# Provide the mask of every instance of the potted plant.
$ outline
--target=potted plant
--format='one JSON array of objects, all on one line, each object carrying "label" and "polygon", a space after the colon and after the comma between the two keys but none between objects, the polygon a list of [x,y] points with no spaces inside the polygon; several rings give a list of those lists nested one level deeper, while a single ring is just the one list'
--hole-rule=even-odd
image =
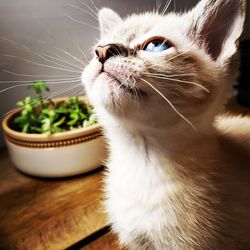
[{"label": "potted plant", "polygon": [[49,99],[43,97],[45,92],[50,90],[44,82],[39,81],[33,83],[31,87],[36,94],[34,98],[29,96],[17,103],[18,109],[12,112],[4,118],[2,124],[6,142],[11,160],[18,169],[25,173],[36,176],[43,177],[60,177],[71,176],[87,172],[101,166],[106,157],[106,149],[102,132],[101,127],[97,122],[93,109],[88,103],[86,99],[78,97]]}]

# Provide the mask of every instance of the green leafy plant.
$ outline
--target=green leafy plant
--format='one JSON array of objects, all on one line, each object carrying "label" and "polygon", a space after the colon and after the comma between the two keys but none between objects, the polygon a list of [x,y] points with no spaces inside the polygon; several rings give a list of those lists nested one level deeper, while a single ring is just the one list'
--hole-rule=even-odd
[{"label": "green leafy plant", "polygon": [[50,134],[72,130],[93,125],[97,122],[95,114],[93,112],[93,107],[89,105],[78,97],[71,97],[66,101],[55,102],[48,98],[44,98],[44,93],[49,91],[49,87],[42,81],[35,81],[30,88],[36,93],[34,98],[28,96],[23,100],[22,100],[17,103],[17,107],[21,107],[21,111],[14,117],[13,122],[13,129],[21,132],[34,134],[43,133]]}]

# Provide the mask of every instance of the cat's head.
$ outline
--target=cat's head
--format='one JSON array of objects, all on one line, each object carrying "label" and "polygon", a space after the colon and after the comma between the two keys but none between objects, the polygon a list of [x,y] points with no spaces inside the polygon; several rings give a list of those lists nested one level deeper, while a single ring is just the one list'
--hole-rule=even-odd
[{"label": "cat's head", "polygon": [[193,125],[198,128],[206,123],[211,123],[214,117],[228,98],[228,94],[236,80],[237,64],[236,54],[237,50],[237,42],[243,30],[246,4],[244,0],[201,0],[195,8],[188,12],[182,14],[178,13],[162,14],[156,12],[139,14],[135,14],[123,19],[112,10],[105,8],[99,12],[99,17],[101,36],[100,40],[95,48],[95,56],[84,71],[82,77],[89,98],[101,117],[104,113],[113,117],[144,126],[160,126],[175,125],[179,123],[185,123],[189,126]]}]

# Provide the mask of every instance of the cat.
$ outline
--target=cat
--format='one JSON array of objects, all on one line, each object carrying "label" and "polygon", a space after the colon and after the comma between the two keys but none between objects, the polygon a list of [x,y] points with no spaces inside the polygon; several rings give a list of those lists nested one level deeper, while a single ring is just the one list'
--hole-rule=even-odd
[{"label": "cat", "polygon": [[246,6],[246,0],[202,0],[188,12],[163,14],[156,11],[139,14],[134,14],[123,19],[111,9],[104,8],[99,11],[99,18],[101,38],[95,48],[95,55],[82,73],[82,79],[88,98],[94,106],[100,122],[103,126],[110,150],[105,190],[107,198],[105,204],[113,230],[118,236],[121,246],[136,250],[147,249],[158,250],[171,249],[175,250],[208,249],[250,249],[250,118],[220,116],[226,102],[231,95],[232,87],[238,77],[238,62],[237,49],[238,41],[243,30]]}]

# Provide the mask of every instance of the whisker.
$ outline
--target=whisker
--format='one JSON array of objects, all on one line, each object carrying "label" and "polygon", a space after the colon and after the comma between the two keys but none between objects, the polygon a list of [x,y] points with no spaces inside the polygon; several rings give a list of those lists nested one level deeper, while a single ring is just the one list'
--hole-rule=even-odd
[{"label": "whisker", "polygon": [[85,92],[84,88],[82,88],[79,92],[78,90],[76,94],[75,92],[72,96],[84,96]]},{"label": "whisker", "polygon": [[77,46],[79,50],[83,56],[86,60],[88,62],[90,60],[86,54],[84,52],[79,44],[77,42]]},{"label": "whisker", "polygon": [[[20,87],[28,86],[32,86],[34,84],[32,83],[25,83],[21,84],[18,84],[5,88],[1,90],[0,89],[0,94],[12,89]],[[56,85],[68,83],[72,83],[79,82],[80,84],[81,80],[71,80],[69,81],[59,82],[55,82],[45,83],[48,85]]]},{"label": "whisker", "polygon": [[41,64],[43,63],[34,62],[28,59],[22,58],[17,56],[11,55],[5,54],[7,55],[3,55],[3,56],[11,58],[13,58],[25,61],[26,62],[31,63],[35,65],[45,67],[59,70],[64,71],[75,73],[81,73],[81,71],[77,71],[71,70],[61,67],[56,67],[51,65]]},{"label": "whisker", "polygon": [[174,56],[166,61],[166,63],[167,63],[173,60],[174,59],[175,59],[187,53],[185,52],[187,51],[184,51],[180,53],[175,56]]},{"label": "whisker", "polygon": [[48,78],[46,77],[50,78],[49,77],[53,79],[54,78],[62,77],[69,78],[73,76],[66,75],[68,76],[62,75],[57,76],[59,75],[52,76],[54,75],[37,75],[27,74],[23,74],[12,71],[5,69],[1,69],[3,73],[4,72],[12,75],[26,77],[39,78],[37,77],[41,78],[39,77],[44,78],[44,77]]},{"label": "whisker", "polygon": [[[58,43],[53,35],[48,29],[48,27],[44,27],[43,23],[39,22],[40,26],[43,27],[43,33],[47,35],[47,36],[53,43],[58,45]],[[84,53],[81,49],[78,43],[77,46],[80,50],[82,55],[87,59],[84,63],[86,63],[90,60],[89,59]],[[84,67],[87,65],[83,64],[82,60],[76,59],[76,57],[73,57],[75,63],[75,60],[81,64]],[[61,52],[64,50],[58,46],[53,46],[54,50],[56,50]],[[68,53],[66,50],[67,56],[69,56],[72,60],[72,56],[69,51]],[[60,55],[56,54],[57,57],[63,60],[65,60],[65,58],[62,58]],[[43,41],[42,42],[41,40],[42,44],[47,45],[47,44]],[[69,62],[73,63],[72,61],[66,60]],[[74,37],[72,36],[68,35],[70,36],[68,37]],[[49,46],[51,47],[51,45],[48,45]],[[37,19],[36,21],[38,21]],[[63,54],[65,54],[64,52]]]},{"label": "whisker", "polygon": [[199,87],[204,90],[208,93],[210,93],[210,91],[205,87],[198,83],[190,81],[183,80],[177,79],[173,79],[166,77],[157,76],[151,75],[152,78],[163,79],[171,81],[185,83],[194,85],[198,87]]},{"label": "whisker", "polygon": [[197,128],[183,115],[179,112],[167,97],[166,97],[156,88],[149,82],[142,78],[139,79],[141,80],[147,84],[161,96],[170,106],[176,113],[179,116],[187,123],[195,130],[197,130]]},{"label": "whisker", "polygon": [[174,2],[174,12],[176,12],[176,1],[174,0],[173,4]]},{"label": "whisker", "polygon": [[66,13],[64,13],[65,16],[72,21],[76,22],[80,24],[82,24],[89,27],[97,30],[98,32],[99,30],[100,29],[95,26],[89,24],[76,19],[72,17]]},{"label": "whisker", "polygon": [[[72,88],[69,88],[60,92],[58,95],[61,94],[63,94],[74,89],[78,87],[82,88],[82,86],[79,82],[77,83],[72,86],[70,87]],[[54,94],[53,98],[55,96]]]},{"label": "whisker", "polygon": [[63,53],[68,56],[79,62],[83,67],[87,66],[83,64],[81,60],[74,56],[70,53],[60,48],[56,48],[56,50],[61,51],[59,52]]},{"label": "whisker", "polygon": [[56,92],[51,94],[46,97],[48,99],[52,98],[65,93],[79,87],[81,87],[83,86],[78,83],[77,83],[75,84],[69,88],[57,91]]},{"label": "whisker", "polygon": [[165,61],[162,63],[158,63],[154,64],[149,67],[146,68],[149,69],[153,68],[157,66],[164,65],[167,63],[168,63],[173,60],[177,58],[186,53],[185,51],[183,52],[182,52],[179,54],[172,57],[166,61]]},{"label": "whisker", "polygon": [[159,14],[160,7],[161,9],[162,2],[158,0],[155,1],[156,9],[155,8],[157,14],[158,12]]},{"label": "whisker", "polygon": [[[51,58],[60,62],[70,65],[71,67],[72,69],[72,67],[76,69],[82,70],[82,68],[72,63],[65,60],[63,60],[60,58],[59,58],[45,54],[42,54],[42,55],[47,57],[50,58]],[[54,61],[53,63],[55,63]],[[60,64],[59,65],[60,67]]]},{"label": "whisker", "polygon": [[151,76],[152,75],[166,77],[172,77],[187,76],[194,76],[197,74],[191,73],[185,73],[181,74],[183,73],[172,75],[168,75],[157,73],[145,73],[143,74]]},{"label": "whisker", "polygon": [[[110,44],[112,48],[116,51],[119,56],[122,56],[120,50],[119,52],[119,48],[118,50],[117,47],[112,44]],[[111,52],[114,56],[116,55]]]},{"label": "whisker", "polygon": [[37,42],[43,45],[47,44],[43,41],[41,40],[40,40],[36,40]]},{"label": "whisker", "polygon": [[[51,63],[57,66],[61,67],[65,69],[72,70],[77,69],[81,70],[82,69],[76,66],[73,66],[69,67],[55,61],[51,60],[45,57],[53,58],[54,57],[45,54],[41,54],[41,55],[38,56],[43,59],[47,62]],[[61,59],[57,59],[58,61]]]},{"label": "whisker", "polygon": [[[78,87],[82,87],[78,84],[73,85],[72,87],[62,91],[63,90],[59,91],[56,91],[56,92],[52,94],[42,98],[38,98],[37,100],[30,103],[30,104],[34,104],[35,103],[39,100],[47,100],[62,94],[72,90]],[[2,118],[7,115],[15,111],[20,110],[26,105],[24,105],[20,107],[17,107],[7,112],[2,115]]]},{"label": "whisker", "polygon": [[[58,67],[59,65],[59,64],[55,62],[50,61],[48,58],[44,58],[44,56],[46,56],[51,58],[53,57],[45,54],[40,54],[36,53],[30,48],[26,46],[18,44],[18,43],[12,40],[5,37],[0,37],[0,39],[4,40],[10,43],[16,47],[16,48],[20,49],[20,48],[30,52],[31,53],[41,58],[46,61],[57,65]],[[8,70],[6,70],[7,73],[16,75],[20,76],[31,77],[58,77],[58,76],[33,75],[23,74],[19,74],[15,72],[12,72]],[[49,38],[50,37],[54,42],[55,40],[52,34],[48,32],[47,27],[44,29],[44,33],[48,34]],[[85,67],[85,64],[80,60],[76,60],[84,67]],[[60,65],[60,67],[65,68],[67,68],[69,71],[70,69],[70,68],[64,65]],[[70,63],[63,58],[65,64],[69,65],[71,64]],[[74,64],[74,67],[76,67],[80,70],[82,71],[82,68],[79,67]],[[47,44],[43,41],[38,40],[44,45],[46,45]],[[63,53],[68,55],[66,56],[71,56],[71,57],[73,56],[69,54],[71,53]],[[72,57],[74,58],[75,61],[76,59],[76,57]],[[81,52],[83,54],[84,54],[82,50]],[[73,62],[71,65],[72,66],[73,66]],[[63,51],[61,48],[61,52]],[[85,57],[87,56],[85,55],[84,55]],[[58,60],[58,59],[59,58],[55,59]],[[59,76],[60,77],[62,77],[63,76]],[[60,48],[55,48],[58,49]]]},{"label": "whisker", "polygon": [[80,92],[78,89],[70,94],[70,96],[79,96],[84,94],[84,88],[82,86],[78,86],[83,88],[80,89]]},{"label": "whisker", "polygon": [[99,10],[95,4],[93,0],[90,0],[93,6],[97,12],[98,14]]},{"label": "whisker", "polygon": [[[74,56],[69,52],[61,48],[54,46],[53,48],[58,51],[64,54],[65,55],[69,56],[72,59],[74,59],[73,63],[72,61],[66,61],[64,57],[63,59],[60,55],[56,54],[57,58],[62,59],[60,60],[65,60],[65,62],[69,63],[67,64],[72,63],[75,67],[79,67],[74,64],[74,63],[75,63],[76,60],[81,65],[84,67],[86,66],[83,62],[83,61],[78,58]],[[87,61],[89,60],[87,57]],[[45,41],[44,44],[46,45]],[[86,57],[86,55],[83,56]],[[46,55],[45,53],[44,55]]]},{"label": "whisker", "polygon": [[[73,64],[68,63],[69,62],[63,61],[63,62],[71,66],[75,68],[70,68],[64,65],[62,65],[56,62],[52,61],[47,58],[45,58],[45,56],[55,59],[59,61],[61,59],[56,58],[52,56],[41,53],[40,54],[35,52],[30,48],[26,46],[18,44],[18,43],[12,40],[5,37],[3,37],[0,39],[7,41],[13,45],[15,47],[19,49],[21,48],[22,49],[25,51],[27,51],[32,54],[40,58],[41,58],[46,61],[54,64],[60,67],[62,67],[66,68],[70,70],[76,68],[83,70],[77,66]],[[84,64],[83,66],[85,66]]]},{"label": "whisker", "polygon": [[[80,0],[78,0],[78,2],[88,8],[93,14],[97,19],[98,15],[96,14],[99,12],[100,11],[96,9],[97,11],[97,13],[95,11],[88,5],[82,1]],[[93,2],[92,3],[92,4],[94,7],[95,8],[95,6]]]},{"label": "whisker", "polygon": [[161,14],[161,15],[165,15],[165,14],[169,7],[172,1],[173,0],[169,0],[165,5],[163,10]]},{"label": "whisker", "polygon": [[[68,33],[69,37],[71,37],[71,41],[74,43],[79,50],[82,55],[85,59],[86,60],[85,62],[86,64],[89,60],[89,59],[82,49],[80,45],[73,39],[72,38],[73,37],[70,31],[69,26],[67,20],[64,20],[64,24]],[[77,61],[80,59],[76,58],[78,59]],[[82,62],[81,65],[83,65]]]},{"label": "whisker", "polygon": [[[59,79],[45,80],[40,80],[38,81],[43,81],[47,83],[54,82],[64,81],[75,80],[79,79],[80,81],[80,77],[72,77],[70,78]],[[17,83],[26,83],[29,81],[27,80],[16,80],[18,81],[12,80],[7,80],[5,81],[0,81],[0,83],[4,84]]]},{"label": "whisker", "polygon": [[[135,77],[132,76],[133,83],[129,82],[133,85],[131,85],[131,89],[135,87],[136,81]],[[131,77],[130,78],[131,80]]]},{"label": "whisker", "polygon": [[1,39],[8,42],[12,44],[17,48],[21,47],[25,48],[26,51],[27,49],[30,50],[27,46],[20,45],[16,42],[8,38],[4,37],[0,37],[0,39]]},{"label": "whisker", "polygon": [[94,19],[98,21],[97,17],[98,16],[94,15],[86,10],[80,7],[76,6],[72,4],[69,4],[68,2],[67,6],[74,8],[83,12],[94,18]]},{"label": "whisker", "polygon": [[131,88],[134,94],[136,101],[137,106],[139,103],[139,94],[141,97],[141,94],[139,90],[137,89],[136,84],[136,78],[132,76],[132,79],[130,79],[134,81],[133,82]]}]

